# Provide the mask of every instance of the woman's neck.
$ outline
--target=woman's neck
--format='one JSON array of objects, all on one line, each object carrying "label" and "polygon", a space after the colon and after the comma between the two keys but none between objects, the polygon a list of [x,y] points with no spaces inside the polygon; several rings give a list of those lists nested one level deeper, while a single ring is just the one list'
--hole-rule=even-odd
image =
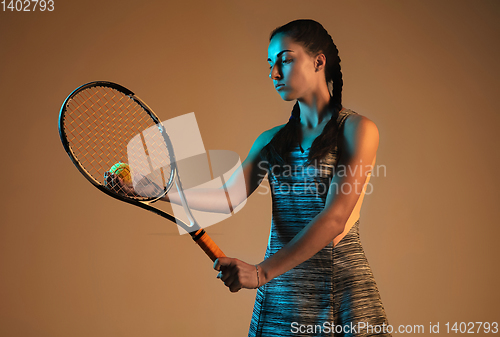
[{"label": "woman's neck", "polygon": [[331,109],[328,109],[331,97],[329,92],[328,92],[315,95],[309,99],[299,99],[298,101],[300,109],[300,113],[301,123],[304,127],[312,129],[322,124],[326,121],[330,120],[332,113]]}]

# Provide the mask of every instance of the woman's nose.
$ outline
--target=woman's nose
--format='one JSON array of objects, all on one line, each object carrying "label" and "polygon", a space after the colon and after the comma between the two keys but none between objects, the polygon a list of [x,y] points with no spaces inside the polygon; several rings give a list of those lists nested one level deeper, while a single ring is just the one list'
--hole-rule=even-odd
[{"label": "woman's nose", "polygon": [[281,78],[281,75],[278,68],[276,64],[272,66],[269,76],[272,79],[276,79]]}]

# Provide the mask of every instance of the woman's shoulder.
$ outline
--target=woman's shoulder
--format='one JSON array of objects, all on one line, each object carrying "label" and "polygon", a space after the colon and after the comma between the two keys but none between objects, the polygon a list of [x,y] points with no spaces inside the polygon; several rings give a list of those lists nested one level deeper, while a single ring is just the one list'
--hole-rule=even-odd
[{"label": "woman's shoulder", "polygon": [[261,133],[254,142],[250,150],[249,157],[252,158],[256,157],[265,146],[269,144],[269,143],[279,130],[280,130],[287,124],[283,124],[272,128]]},{"label": "woman's shoulder", "polygon": [[276,134],[278,132],[287,124],[285,123],[286,124],[279,125],[265,131],[260,135],[264,138],[271,138],[268,140],[271,140]]},{"label": "woman's shoulder", "polygon": [[350,109],[345,109],[343,118],[341,120],[341,127],[343,123],[344,124],[342,129],[344,138],[352,138],[353,142],[357,138],[361,136],[364,138],[366,137],[372,140],[372,141],[376,139],[378,141],[379,134],[378,129],[374,121],[367,117],[357,112]]},{"label": "woman's shoulder", "polygon": [[256,141],[256,143],[260,144],[262,147],[268,144],[276,134],[278,132],[287,124],[283,124],[274,127],[265,131],[260,134]]},{"label": "woman's shoulder", "polygon": [[376,124],[369,118],[364,115],[363,115],[358,112],[348,108],[343,108],[339,115],[339,120],[344,124],[348,125],[352,127],[361,126],[369,126],[376,127]]}]

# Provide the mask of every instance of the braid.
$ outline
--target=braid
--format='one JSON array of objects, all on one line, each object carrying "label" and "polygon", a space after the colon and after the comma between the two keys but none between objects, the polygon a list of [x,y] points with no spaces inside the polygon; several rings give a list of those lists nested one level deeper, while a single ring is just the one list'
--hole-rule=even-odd
[{"label": "braid", "polygon": [[[325,79],[328,85],[332,87],[331,92],[331,96],[328,108],[332,111],[332,117],[325,126],[321,135],[316,138],[311,147],[308,157],[309,164],[316,160],[320,160],[331,151],[338,130],[337,121],[338,114],[342,108],[342,91],[343,83],[339,55],[338,50],[331,37],[321,24],[313,20],[296,20],[275,29],[270,36],[270,41],[277,33],[283,33],[292,38],[297,42],[302,44],[307,51],[314,55],[320,53],[325,54],[326,58]],[[270,142],[265,146],[261,152],[261,158],[274,168],[288,163],[288,157],[294,146],[300,146],[301,150],[304,152],[299,141],[301,137],[300,108],[297,101],[294,106],[288,123],[280,130],[276,134]]]},{"label": "braid", "polygon": [[284,165],[288,163],[288,154],[290,153],[294,146],[300,146],[302,148],[297,135],[300,135],[301,129],[300,109],[297,101],[292,110],[292,112],[288,122],[284,127],[279,130],[273,138],[262,150],[260,154],[262,160],[267,161],[271,167]]},{"label": "braid", "polygon": [[343,82],[340,62],[340,58],[338,54],[338,50],[329,34],[328,33],[329,47],[327,50],[327,66],[325,76],[328,83],[333,83],[332,94],[329,104],[330,107],[333,111],[331,119],[325,126],[320,136],[317,137],[312,144],[308,159],[308,163],[324,158],[331,149],[332,144],[335,144],[334,140],[336,139],[338,131],[337,118],[339,113],[342,108],[342,92]]},{"label": "braid", "polygon": [[340,111],[342,108],[342,95],[343,81],[340,62],[339,52],[330,35],[328,33],[328,37],[330,46],[327,57],[330,61],[330,67],[329,67],[326,75],[327,77],[327,82],[333,82],[332,97],[334,101],[334,107]]}]

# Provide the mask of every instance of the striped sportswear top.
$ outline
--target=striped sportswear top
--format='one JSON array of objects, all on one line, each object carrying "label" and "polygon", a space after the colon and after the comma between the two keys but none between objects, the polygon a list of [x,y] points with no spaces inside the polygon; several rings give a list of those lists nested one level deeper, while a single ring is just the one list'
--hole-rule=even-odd
[{"label": "striped sportswear top", "polygon": [[[308,260],[260,287],[257,291],[248,337],[264,336],[268,337],[291,336],[391,336],[386,329],[388,322],[372,272],[359,239],[359,218],[347,235],[334,247],[332,242]],[[329,186],[337,163],[338,149],[336,143],[332,151],[316,166],[305,167],[309,149],[303,150],[297,146],[290,154],[290,166],[278,173],[268,169],[268,177],[272,195],[272,223],[265,258],[270,257],[290,241],[324,208]],[[344,109],[338,114],[337,123],[340,130],[348,116],[357,113],[349,109]]]}]

